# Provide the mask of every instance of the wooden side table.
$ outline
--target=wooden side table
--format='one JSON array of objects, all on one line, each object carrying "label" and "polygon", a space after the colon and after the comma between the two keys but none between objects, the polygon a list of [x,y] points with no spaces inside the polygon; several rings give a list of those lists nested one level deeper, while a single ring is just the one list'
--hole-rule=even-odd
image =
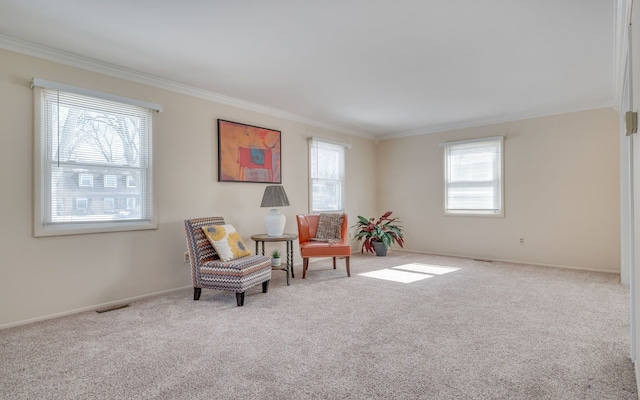
[{"label": "wooden side table", "polygon": [[287,285],[290,285],[289,273],[291,273],[291,277],[295,279],[293,268],[293,241],[299,238],[297,234],[284,233],[282,236],[269,236],[266,234],[256,234],[251,236],[251,239],[255,241],[256,250],[254,254],[259,255],[259,250],[258,243],[262,242],[262,255],[265,255],[265,242],[286,242],[286,262],[284,268],[271,268],[275,270],[282,270],[286,271]]}]

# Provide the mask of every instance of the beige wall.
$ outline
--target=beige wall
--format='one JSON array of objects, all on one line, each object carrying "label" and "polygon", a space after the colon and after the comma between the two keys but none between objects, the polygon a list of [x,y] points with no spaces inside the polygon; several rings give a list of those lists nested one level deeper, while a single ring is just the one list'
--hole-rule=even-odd
[{"label": "beige wall", "polygon": [[[501,260],[618,272],[620,261],[619,205],[620,201],[618,113],[611,109],[594,110],[453,131],[381,141],[378,145],[378,211],[392,210],[404,223],[407,249],[425,252],[495,260]],[[505,218],[443,216],[443,150],[438,146],[441,142],[493,136],[505,135]],[[524,236],[524,246],[518,242]]]},{"label": "beige wall", "polygon": [[[281,209],[287,217],[286,232],[296,232],[295,214],[308,212],[308,163],[307,136],[319,136],[351,143],[352,147],[346,153],[346,181],[351,184],[346,189],[346,211],[350,214],[375,212],[376,177],[369,172],[375,168],[375,145],[373,141],[167,91],[7,51],[0,50],[0,117],[2,133],[0,137],[0,178],[3,185],[0,222],[0,328],[38,319],[191,285],[189,269],[182,256],[186,248],[182,221],[187,218],[220,215],[236,226],[251,248],[255,245],[248,239],[251,234],[264,232],[264,216],[268,210],[259,207],[265,184],[217,182],[217,118],[282,130],[283,166],[282,180],[292,206]],[[159,210],[159,230],[34,238],[32,234],[32,193],[33,97],[29,84],[32,76],[161,104],[165,107],[154,122],[156,189]],[[296,261],[301,261],[296,249]]]},{"label": "beige wall", "polygon": [[[615,111],[607,109],[382,141],[376,145],[373,141],[208,101],[0,49],[0,122],[0,177],[4,188],[0,210],[0,328],[191,285],[188,266],[181,261],[185,246],[182,221],[187,218],[221,214],[239,230],[253,249],[249,235],[264,231],[263,218],[267,210],[258,207],[265,184],[217,183],[216,118],[226,119],[281,130],[283,151],[283,182],[292,205],[282,210],[287,217],[286,231],[295,232],[295,214],[308,211],[307,136],[321,136],[353,144],[346,154],[346,210],[353,225],[356,215],[373,216],[390,209],[402,219],[406,232],[406,248],[419,251],[619,272],[619,220],[618,123]],[[155,150],[156,184],[160,225],[158,230],[36,238],[32,234],[32,193],[33,99],[29,83],[32,76],[162,104],[165,110],[155,119]],[[443,141],[498,135],[505,135],[506,183],[506,218],[443,217],[442,213],[442,151],[437,145]],[[523,235],[526,245],[518,244]]]}]

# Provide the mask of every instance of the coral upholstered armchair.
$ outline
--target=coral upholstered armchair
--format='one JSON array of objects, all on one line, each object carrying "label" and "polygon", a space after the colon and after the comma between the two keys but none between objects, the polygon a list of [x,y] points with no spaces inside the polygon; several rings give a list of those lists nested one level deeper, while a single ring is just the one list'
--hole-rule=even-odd
[{"label": "coral upholstered armchair", "polygon": [[348,219],[346,214],[341,214],[333,213],[331,214],[297,215],[298,236],[301,255],[303,259],[303,279],[305,279],[310,257],[333,257],[333,268],[336,269],[336,257],[346,258],[346,266],[347,274],[350,278],[350,265],[349,265],[351,250],[351,246],[348,242],[347,229],[348,231]]}]

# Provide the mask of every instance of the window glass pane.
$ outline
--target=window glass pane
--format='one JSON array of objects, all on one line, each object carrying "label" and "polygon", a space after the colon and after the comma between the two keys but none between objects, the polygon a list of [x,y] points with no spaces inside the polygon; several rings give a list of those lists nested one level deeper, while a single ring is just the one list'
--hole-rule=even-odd
[{"label": "window glass pane", "polygon": [[498,164],[498,159],[497,148],[494,146],[476,146],[465,146],[462,148],[455,147],[451,149],[449,159],[451,167],[450,182],[482,182],[491,181],[496,178],[496,171]]},{"label": "window glass pane", "polygon": [[341,175],[340,171],[341,161],[341,152],[331,149],[320,147],[316,153],[316,156],[313,161],[314,165],[313,170],[316,172],[314,177],[321,179],[330,179],[339,180]]},{"label": "window glass pane", "polygon": [[134,175],[127,175],[126,180],[126,186],[129,188],[134,188],[137,186],[136,183],[136,177],[135,179]]},{"label": "window glass pane", "polygon": [[78,176],[78,185],[81,187],[93,187],[93,175],[89,173],[79,173]]},{"label": "window glass pane", "polygon": [[[151,111],[140,107],[69,93],[43,90],[44,107],[43,138],[46,150],[43,162],[44,172],[44,225],[90,222],[151,221],[151,183],[148,179],[150,168]],[[118,191],[118,182],[122,182]]]},{"label": "window glass pane", "polygon": [[446,212],[464,212],[484,214],[498,214],[502,212],[502,184],[501,180],[502,162],[502,138],[497,139],[493,138],[485,141],[478,141],[470,143],[453,143],[445,145],[445,191],[445,206]]},{"label": "window glass pane", "polygon": [[344,177],[344,147],[339,145],[314,140],[310,142],[311,208],[311,213],[338,211],[342,210]]},{"label": "window glass pane", "polygon": [[462,186],[454,185],[450,185],[448,192],[448,201],[449,209],[468,210],[495,210],[498,206],[495,201],[494,190],[494,186],[476,186],[466,185]]},{"label": "window glass pane", "polygon": [[79,210],[86,210],[88,207],[88,199],[84,198],[80,198],[76,199],[76,208]]},{"label": "window glass pane", "polygon": [[104,175],[104,179],[103,177],[104,183],[104,187],[111,188],[117,188],[117,175]]},{"label": "window glass pane", "polygon": [[342,209],[340,202],[341,196],[341,184],[339,181],[321,180],[313,180],[313,210],[318,212],[335,211]]}]

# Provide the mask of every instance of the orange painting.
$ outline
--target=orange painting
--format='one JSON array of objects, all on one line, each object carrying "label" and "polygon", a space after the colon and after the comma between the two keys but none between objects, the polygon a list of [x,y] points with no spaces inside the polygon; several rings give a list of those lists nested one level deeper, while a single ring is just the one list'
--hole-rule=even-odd
[{"label": "orange painting", "polygon": [[269,129],[218,119],[218,181],[242,182],[281,183],[281,131]]}]

